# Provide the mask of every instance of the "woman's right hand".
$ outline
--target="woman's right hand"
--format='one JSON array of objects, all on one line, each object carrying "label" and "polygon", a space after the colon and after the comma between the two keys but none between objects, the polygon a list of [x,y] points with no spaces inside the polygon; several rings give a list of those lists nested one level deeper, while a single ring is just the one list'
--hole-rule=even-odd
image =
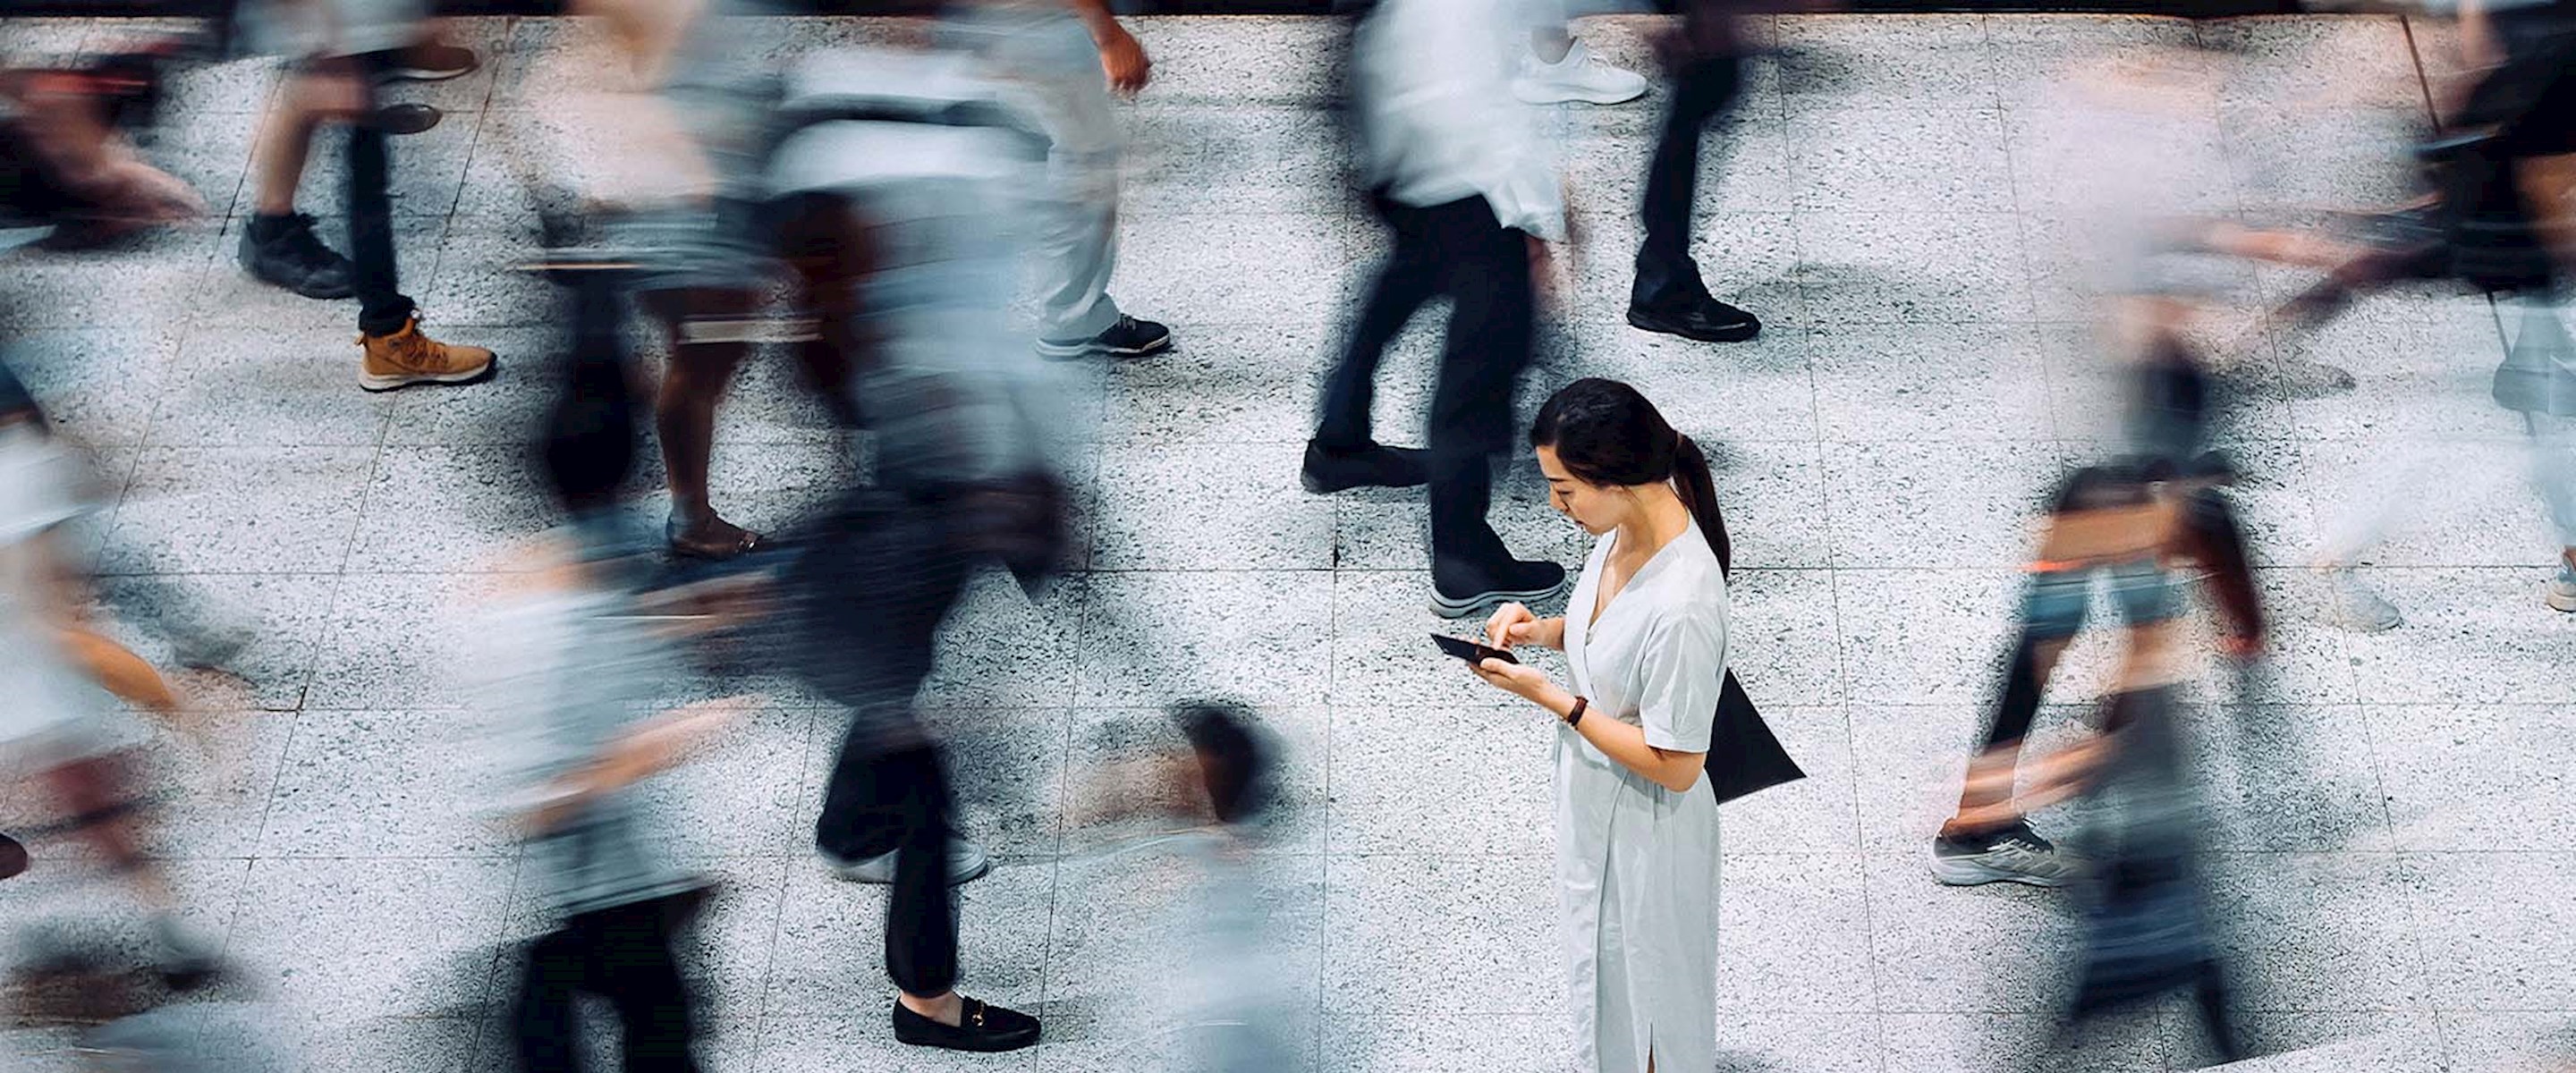
[{"label": "woman's right hand", "polygon": [[1519,645],[1538,644],[1553,648],[1562,648],[1562,619],[1540,619],[1523,604],[1507,603],[1498,608],[1489,618],[1486,627],[1488,643],[1491,647],[1508,649]]}]

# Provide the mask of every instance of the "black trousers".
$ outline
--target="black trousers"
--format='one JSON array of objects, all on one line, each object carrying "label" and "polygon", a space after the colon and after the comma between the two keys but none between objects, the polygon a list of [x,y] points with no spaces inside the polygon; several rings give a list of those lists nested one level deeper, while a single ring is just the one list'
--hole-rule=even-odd
[{"label": "black trousers", "polygon": [[1639,213],[1645,235],[1637,256],[1631,304],[1669,306],[1710,297],[1689,249],[1704,126],[1727,111],[1740,92],[1742,60],[1731,54],[1692,61],[1676,74],[1671,102],[1649,168]]},{"label": "black trousers", "polygon": [[836,761],[817,826],[818,846],[840,858],[853,859],[894,851],[897,855],[885,930],[885,966],[889,977],[904,993],[923,998],[939,997],[953,988],[958,976],[958,912],[947,868],[953,800],[939,748],[928,744],[890,751],[880,750],[855,724]]},{"label": "black trousers", "polygon": [[1513,396],[1518,377],[1530,363],[1535,343],[1535,297],[1525,233],[1503,227],[1483,197],[1472,197],[1429,207],[1406,206],[1378,195],[1376,209],[1394,234],[1394,250],[1363,307],[1343,355],[1324,387],[1316,442],[1327,448],[1361,448],[1371,443],[1374,378],[1387,347],[1417,311],[1435,296],[1453,301],[1430,411],[1428,434],[1429,501],[1433,560],[1492,567],[1511,556],[1485,519],[1491,496],[1490,456],[1509,447],[1513,438]]},{"label": "black trousers", "polygon": [[516,1044],[524,1073],[571,1073],[581,1067],[575,994],[588,993],[607,998],[622,1025],[623,1068],[630,1073],[694,1073],[701,1068],[695,1059],[691,1002],[673,952],[674,934],[681,919],[680,898],[664,898],[573,915],[559,929],[532,942],[513,1015]]},{"label": "black trousers", "polygon": [[916,720],[912,703],[933,667],[939,627],[961,597],[974,559],[959,547],[959,530],[948,522],[945,506],[866,488],[854,490],[807,545],[788,575],[798,610],[789,644],[805,676],[818,690],[851,710],[850,724],[828,783],[815,831],[817,848],[845,861],[897,852],[886,929],[886,970],[898,989],[918,997],[936,997],[953,988],[958,972],[957,915],[946,867],[954,801],[939,747]]},{"label": "black trousers", "polygon": [[[414,310],[414,301],[400,292],[394,245],[389,190],[390,166],[387,134],[370,122],[352,122],[346,128],[346,224],[351,245],[352,287],[360,303],[360,329],[373,335],[399,331]],[[372,112],[376,106],[372,76],[393,62],[393,53],[373,53],[355,58],[360,85],[365,88],[364,112]]]}]

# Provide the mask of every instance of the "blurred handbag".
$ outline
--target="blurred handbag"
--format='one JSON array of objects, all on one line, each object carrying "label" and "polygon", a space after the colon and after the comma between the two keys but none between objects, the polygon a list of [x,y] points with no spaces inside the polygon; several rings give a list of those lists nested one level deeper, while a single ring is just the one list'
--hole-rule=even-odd
[{"label": "blurred handbag", "polygon": [[1725,675],[1721,696],[1716,710],[1710,748],[1704,760],[1705,773],[1718,802],[1723,803],[1806,777],[1759,715],[1731,668]]}]

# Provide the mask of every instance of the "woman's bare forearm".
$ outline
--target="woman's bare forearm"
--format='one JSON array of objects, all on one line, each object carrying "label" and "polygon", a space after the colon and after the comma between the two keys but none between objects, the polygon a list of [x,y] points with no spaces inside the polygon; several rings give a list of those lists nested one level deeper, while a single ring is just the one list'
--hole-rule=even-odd
[{"label": "woman's bare forearm", "polygon": [[[1573,728],[1602,753],[1632,771],[1677,793],[1693,786],[1705,761],[1705,753],[1684,753],[1657,748],[1646,741],[1643,728],[1588,708],[1584,717]],[[1561,688],[1553,687],[1535,702],[1561,720],[1574,709],[1576,698]]]}]

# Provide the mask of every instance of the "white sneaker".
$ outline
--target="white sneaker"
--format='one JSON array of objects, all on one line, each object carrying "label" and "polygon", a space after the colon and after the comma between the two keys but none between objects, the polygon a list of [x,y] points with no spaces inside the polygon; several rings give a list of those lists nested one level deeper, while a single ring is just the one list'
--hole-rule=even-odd
[{"label": "white sneaker", "polygon": [[[839,878],[854,882],[891,885],[895,880],[896,852],[890,851],[876,856],[854,860],[845,860],[828,853],[821,854],[825,865]],[[949,885],[961,885],[983,876],[990,871],[989,857],[981,847],[962,837],[951,836],[949,847]]]},{"label": "white sneaker", "polygon": [[2335,624],[2353,632],[2374,633],[2387,631],[2402,624],[2402,615],[2395,606],[2357,579],[2347,570],[2332,571],[2329,581],[2330,617]]},{"label": "white sneaker", "polygon": [[2558,573],[2548,585],[2545,595],[2545,603],[2553,609],[2561,612],[2576,613],[2576,564],[2562,563]]},{"label": "white sneaker", "polygon": [[1540,60],[1534,52],[1523,52],[1519,73],[1512,83],[1514,95],[1526,104],[1539,105],[1579,102],[1601,105],[1620,104],[1645,95],[1649,82],[1639,74],[1612,65],[1591,52],[1587,45],[1577,40],[1561,60],[1553,64]]}]

